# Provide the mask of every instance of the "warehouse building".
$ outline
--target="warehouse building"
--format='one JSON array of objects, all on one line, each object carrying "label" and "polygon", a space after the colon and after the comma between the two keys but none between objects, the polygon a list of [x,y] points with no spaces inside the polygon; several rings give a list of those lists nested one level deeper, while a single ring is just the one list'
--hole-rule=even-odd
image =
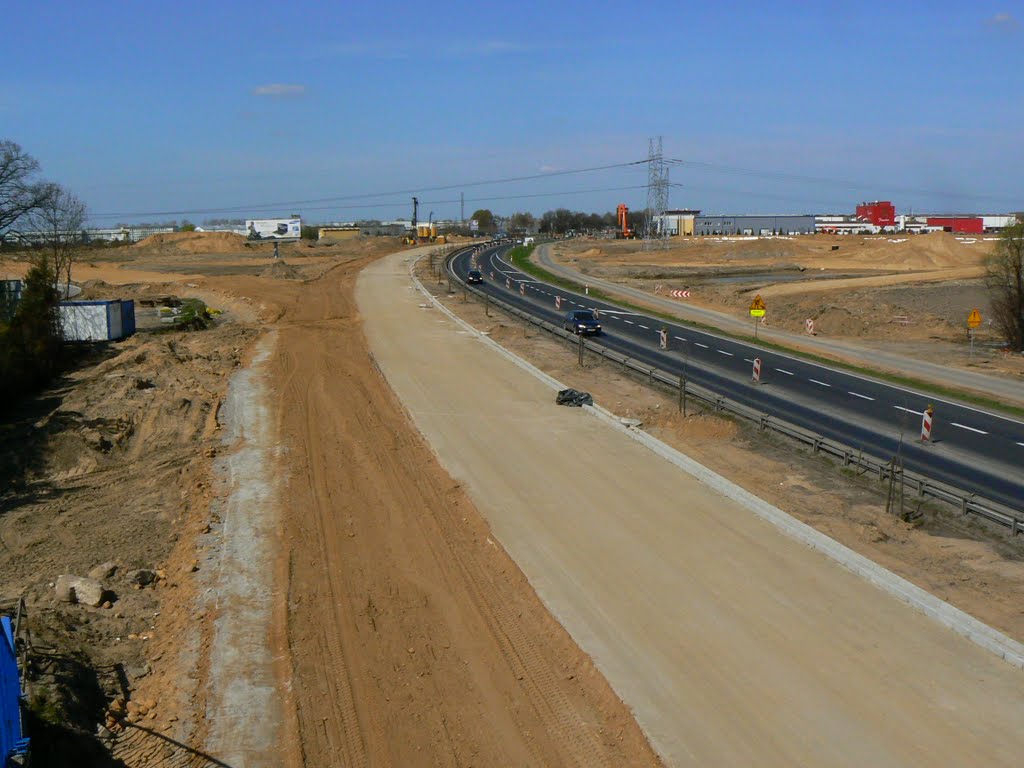
[{"label": "warehouse building", "polygon": [[720,215],[718,216],[696,216],[694,220],[694,235],[752,235],[756,236],[780,234],[787,235],[815,233],[815,215]]},{"label": "warehouse building", "polygon": [[670,237],[685,236],[693,236],[695,220],[701,210],[683,209],[674,209],[666,210],[664,214],[654,216],[654,220],[657,230]]}]

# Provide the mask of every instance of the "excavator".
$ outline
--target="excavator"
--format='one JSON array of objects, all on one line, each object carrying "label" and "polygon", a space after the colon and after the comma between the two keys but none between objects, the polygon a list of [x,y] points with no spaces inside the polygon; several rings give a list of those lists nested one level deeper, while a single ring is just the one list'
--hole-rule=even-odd
[{"label": "excavator", "polygon": [[616,211],[617,215],[617,224],[616,239],[635,239],[635,233],[628,227],[628,216],[629,208],[624,204],[619,204]]}]

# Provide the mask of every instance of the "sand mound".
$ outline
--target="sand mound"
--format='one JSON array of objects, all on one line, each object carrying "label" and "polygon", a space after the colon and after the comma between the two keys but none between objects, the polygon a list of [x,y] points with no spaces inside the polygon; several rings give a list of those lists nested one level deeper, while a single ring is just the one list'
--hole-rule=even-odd
[{"label": "sand mound", "polygon": [[966,244],[956,239],[954,235],[944,232],[934,232],[926,235],[918,235],[896,244],[891,244],[888,252],[894,261],[916,267],[959,267],[981,263],[989,249]]},{"label": "sand mound", "polygon": [[166,252],[195,254],[200,253],[237,253],[245,251],[246,238],[230,232],[178,232],[174,233],[163,233],[152,235],[132,245],[132,249]]},{"label": "sand mound", "polygon": [[297,269],[282,260],[277,260],[260,272],[260,276],[281,279],[301,279],[301,274]]}]

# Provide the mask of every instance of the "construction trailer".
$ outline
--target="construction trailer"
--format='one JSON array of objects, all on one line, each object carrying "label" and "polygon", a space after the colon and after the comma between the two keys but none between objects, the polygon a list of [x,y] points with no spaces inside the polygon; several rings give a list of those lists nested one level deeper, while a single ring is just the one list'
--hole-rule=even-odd
[{"label": "construction trailer", "polygon": [[58,309],[60,326],[64,340],[82,342],[99,342],[116,340],[124,338],[135,333],[136,329],[134,300],[100,300],[98,301],[74,301],[60,302]]},{"label": "construction trailer", "polygon": [[318,241],[334,241],[358,238],[362,233],[360,227],[356,226],[326,226],[318,228]]}]

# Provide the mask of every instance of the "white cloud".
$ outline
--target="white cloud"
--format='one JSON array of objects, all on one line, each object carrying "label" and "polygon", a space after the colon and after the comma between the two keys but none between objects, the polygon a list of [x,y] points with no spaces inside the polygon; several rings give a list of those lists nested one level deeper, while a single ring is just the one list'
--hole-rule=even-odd
[{"label": "white cloud", "polygon": [[273,83],[269,84],[261,85],[253,89],[253,94],[259,96],[264,96],[277,98],[288,97],[295,97],[303,95],[306,90],[306,86],[298,84],[292,84]]},{"label": "white cloud", "polygon": [[1019,25],[1017,21],[1013,15],[1007,12],[1001,12],[988,19],[987,23],[992,26],[998,27],[1004,29],[1016,29]]}]

